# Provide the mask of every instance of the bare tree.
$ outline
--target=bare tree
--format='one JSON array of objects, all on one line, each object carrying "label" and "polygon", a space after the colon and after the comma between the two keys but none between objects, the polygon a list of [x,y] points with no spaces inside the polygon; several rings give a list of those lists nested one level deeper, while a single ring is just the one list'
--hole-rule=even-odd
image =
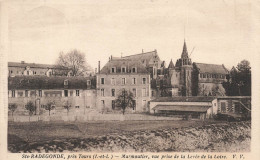
[{"label": "bare tree", "polygon": [[53,110],[55,108],[54,103],[55,102],[48,102],[46,106],[45,104],[45,110],[48,110],[49,112],[49,117],[50,115],[51,110]]},{"label": "bare tree", "polygon": [[12,116],[13,118],[13,114],[16,109],[17,109],[17,104],[15,103],[11,103],[13,104],[9,104],[8,108],[11,112],[12,114]]},{"label": "bare tree", "polygon": [[74,49],[69,52],[65,54],[62,52],[61,51],[59,57],[56,62],[57,67],[58,67],[71,72],[72,76],[83,76],[85,72],[86,72],[91,70],[91,68],[86,62],[85,54],[76,49]]},{"label": "bare tree", "polygon": [[70,102],[67,100],[64,104],[64,109],[68,110],[67,111],[67,115],[68,115],[69,111],[71,108],[72,107]]}]

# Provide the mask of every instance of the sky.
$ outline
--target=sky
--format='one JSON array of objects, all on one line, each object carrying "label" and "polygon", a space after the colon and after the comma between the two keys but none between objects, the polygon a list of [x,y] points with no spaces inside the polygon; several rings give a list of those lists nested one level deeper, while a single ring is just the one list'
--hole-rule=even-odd
[{"label": "sky", "polygon": [[156,49],[160,59],[166,61],[167,67],[171,59],[175,62],[181,55],[184,39],[186,40],[187,48],[193,62],[217,64],[224,64],[229,70],[232,66],[236,66],[241,60],[246,59],[250,61],[254,59],[254,33],[252,7],[250,1],[238,0],[230,1],[220,0],[216,1],[208,0],[178,1],[148,0],[138,1],[122,0],[78,1],[28,0],[11,0],[9,3],[9,48],[8,61],[17,62],[24,61],[30,63],[35,63],[54,64],[60,52],[67,52],[73,49],[77,49],[86,54],[87,63],[93,68],[97,68],[98,61],[101,61],[101,67],[108,61],[109,56],[124,56],[145,52],[151,51]]}]

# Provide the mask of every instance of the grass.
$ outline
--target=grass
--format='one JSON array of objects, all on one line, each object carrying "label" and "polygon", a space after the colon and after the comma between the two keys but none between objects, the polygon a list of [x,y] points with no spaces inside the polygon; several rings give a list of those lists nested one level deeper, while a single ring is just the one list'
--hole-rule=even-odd
[{"label": "grass", "polygon": [[170,128],[193,127],[201,126],[210,124],[215,123],[220,123],[222,122],[210,121],[166,121],[103,121],[81,122],[9,122],[8,127],[8,144],[15,144],[23,141],[36,142],[41,142],[51,140],[56,140],[68,138],[83,138],[99,136],[107,135],[112,134],[120,134],[124,132],[138,131],[147,130],[153,130]]}]

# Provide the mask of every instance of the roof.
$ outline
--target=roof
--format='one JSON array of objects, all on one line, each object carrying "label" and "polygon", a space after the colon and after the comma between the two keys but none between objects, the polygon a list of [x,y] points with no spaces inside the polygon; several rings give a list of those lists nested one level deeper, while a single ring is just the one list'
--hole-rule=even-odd
[{"label": "roof", "polygon": [[116,67],[116,73],[120,73],[122,72],[118,70],[121,70],[121,67],[126,67],[126,73],[130,73],[130,70],[134,67],[136,67],[137,71],[137,73],[147,74],[149,73],[146,68],[142,65],[140,61],[137,61],[129,59],[123,59],[119,58],[121,59],[113,59],[107,62],[105,66],[101,69],[100,73],[103,74],[110,74],[111,69],[112,67]]},{"label": "roof", "polygon": [[[154,59],[158,59],[160,60],[159,56],[158,55],[156,50],[148,52],[132,55],[128,56],[121,57],[123,58],[121,59],[126,59],[137,60],[142,62],[144,61],[146,62],[146,66],[149,66],[149,62],[151,62],[151,59],[156,58]],[[152,64],[153,66],[153,63]]]},{"label": "roof", "polygon": [[222,65],[214,64],[197,63],[194,63],[197,68],[198,69],[200,73],[209,73],[224,74],[228,74],[228,71],[222,63]]},{"label": "roof", "polygon": [[24,68],[28,66],[32,68],[58,68],[54,65],[44,64],[40,64],[36,63],[38,64],[34,63],[26,63],[12,62],[8,62],[8,67],[20,67]]},{"label": "roof", "polygon": [[171,60],[169,64],[168,68],[174,68],[174,65],[172,59]]},{"label": "roof", "polygon": [[205,112],[211,107],[209,106],[192,106],[188,105],[190,106],[186,105],[157,105],[153,108],[151,109],[156,110],[172,111],[179,111],[194,112]]},{"label": "roof", "polygon": [[220,97],[215,97],[218,99],[251,99],[251,96],[218,96]]},{"label": "roof", "polygon": [[212,102],[215,98],[216,97],[204,96],[193,96],[189,97],[160,97],[153,100],[150,102]]},{"label": "roof", "polygon": [[182,53],[181,58],[188,58],[188,53],[185,40],[184,41],[183,49]]},{"label": "roof", "polygon": [[[95,77],[71,77],[59,76],[51,77],[41,76],[37,76],[33,75],[35,76],[24,76],[8,77],[8,89],[10,90],[14,89],[18,90],[29,89],[65,89],[63,88],[70,89],[86,89],[95,88]],[[64,86],[64,80],[68,80],[68,87]],[[87,86],[87,80],[91,80],[91,86]]]}]

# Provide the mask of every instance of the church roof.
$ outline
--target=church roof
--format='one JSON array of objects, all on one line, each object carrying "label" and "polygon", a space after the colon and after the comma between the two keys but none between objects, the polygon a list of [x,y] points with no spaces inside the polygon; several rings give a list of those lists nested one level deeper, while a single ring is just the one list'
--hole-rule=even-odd
[{"label": "church roof", "polygon": [[197,63],[194,63],[197,68],[198,69],[200,73],[208,73],[223,74],[228,74],[228,71],[222,63],[222,65],[214,64]]},{"label": "church roof", "polygon": [[[19,90],[23,90],[27,89],[29,90],[44,89],[65,89],[63,88],[70,89],[86,89],[95,88],[95,77],[75,77],[57,76],[53,77],[39,76],[17,76],[13,77],[8,77],[8,89],[10,90],[14,89]],[[66,88],[64,85],[64,80],[68,80],[68,85]],[[91,80],[91,86],[87,86],[87,80]]]},{"label": "church roof", "polygon": [[182,53],[181,58],[188,58],[188,53],[186,45],[186,42],[184,41],[183,49]]},{"label": "church roof", "polygon": [[101,69],[100,73],[103,74],[110,74],[111,69],[112,67],[116,67],[116,73],[121,73],[121,69],[122,67],[126,67],[126,73],[130,73],[130,70],[135,67],[136,67],[137,71],[137,73],[148,74],[148,72],[146,68],[144,67],[140,61],[138,61],[130,59],[125,59],[121,58],[119,59],[113,59],[107,62],[105,66]]},{"label": "church roof", "polygon": [[173,65],[172,58],[169,64],[168,68],[174,68],[174,63]]}]

